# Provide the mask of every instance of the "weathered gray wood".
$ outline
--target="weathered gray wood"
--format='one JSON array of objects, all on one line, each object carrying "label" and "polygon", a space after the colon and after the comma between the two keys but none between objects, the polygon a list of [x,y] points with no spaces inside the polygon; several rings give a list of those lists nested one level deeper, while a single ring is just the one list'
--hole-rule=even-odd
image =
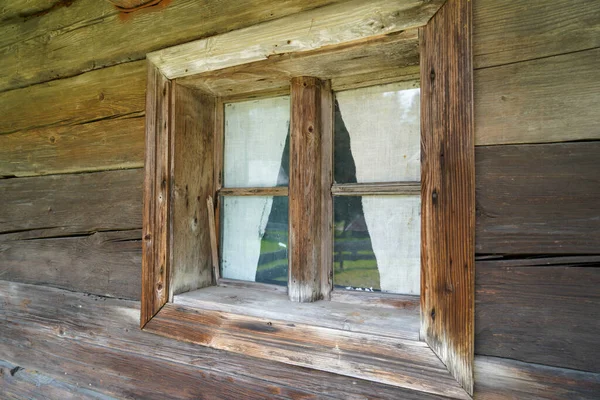
[{"label": "weathered gray wood", "polygon": [[116,399],[95,390],[89,387],[81,387],[75,384],[66,383],[61,378],[57,379],[46,375],[38,371],[28,369],[0,360],[0,394],[4,400],[15,399],[45,400],[50,399],[62,399],[67,400],[71,399],[116,400]]},{"label": "weathered gray wood", "polygon": [[[16,20],[11,24],[0,26],[0,68],[3,72],[0,82],[0,90],[30,85],[34,83],[75,75],[84,72],[132,60],[142,60],[148,52],[178,44],[272,20],[332,3],[331,0],[281,0],[275,8],[269,0],[252,0],[248,2],[229,1],[209,2],[200,4],[193,0],[170,2],[164,1],[155,7],[150,7],[131,13],[121,13],[106,1],[79,0],[70,7],[58,7],[36,16],[27,21]],[[128,46],[114,46],[126,37]]]},{"label": "weathered gray wood", "polygon": [[0,243],[0,279],[21,282],[53,286],[71,290],[122,298],[139,299],[140,295],[141,231],[136,229],[128,231],[120,231],[102,232],[75,237],[17,240],[8,240],[12,235],[7,235]]},{"label": "weathered gray wood", "polygon": [[600,201],[600,164],[597,159],[600,152],[600,142],[478,147],[476,151],[477,222],[476,251],[480,254],[506,253],[510,254],[598,254],[600,247]]},{"label": "weathered gray wood", "polygon": [[155,64],[166,77],[173,79],[250,63],[286,53],[298,53],[336,45],[340,45],[423,26],[440,7],[443,1],[401,0],[403,1],[375,0],[366,3],[360,0],[351,0],[338,3],[246,28],[169,48],[148,54],[148,59]]},{"label": "weathered gray wood", "polygon": [[0,300],[6,318],[0,326],[0,358],[21,366],[42,370],[47,374],[64,379],[67,383],[90,387],[118,397],[173,398],[332,398],[356,400],[375,397],[382,399],[445,399],[447,397],[412,391],[320,371],[306,369],[215,350],[150,334],[138,329],[138,302],[102,298],[44,287],[4,282],[0,281]]},{"label": "weathered gray wood", "polygon": [[284,321],[253,317],[223,312],[204,310],[168,303],[143,327],[147,331],[177,339],[260,358],[344,375],[438,395],[461,399],[470,398],[450,374],[444,365],[425,343],[363,334]]},{"label": "weathered gray wood", "polygon": [[141,228],[141,206],[142,170],[113,171],[0,180],[0,242],[4,234],[11,233],[11,240],[30,238],[55,237],[83,234],[100,231],[137,229]]},{"label": "weathered gray wood", "polygon": [[210,230],[206,204],[207,198],[214,193],[214,172],[213,157],[214,153],[215,99],[211,97],[178,85],[173,85],[172,126],[173,153],[172,157],[173,171],[171,195],[172,229],[172,254],[169,296],[211,285],[212,279],[212,272]]},{"label": "weathered gray wood", "polygon": [[523,266],[495,265],[494,261],[477,262],[476,309],[476,354],[510,358],[528,362],[595,372],[600,372],[600,348],[597,344],[600,327],[600,298],[598,290],[600,286],[600,261],[584,267],[564,266]]},{"label": "weathered gray wood", "polygon": [[259,289],[220,286],[202,289],[182,294],[174,297],[174,304],[198,308],[204,310],[209,310],[277,320],[284,320],[290,323],[300,323],[353,332],[359,332],[410,340],[419,340],[419,325],[420,315],[417,307],[396,308],[380,307],[378,303],[362,304],[358,302],[351,303],[322,301],[310,303],[295,303],[291,304],[285,292],[267,291]]},{"label": "weathered gray wood", "polygon": [[600,98],[597,94],[600,90],[600,48],[474,71],[475,105],[476,145],[506,144],[513,143],[536,143],[581,140],[586,139],[600,139],[600,116],[597,111],[600,107]]},{"label": "weathered gray wood", "polygon": [[474,68],[481,68],[513,63],[594,48],[600,46],[600,2],[584,0],[547,0],[525,1],[501,0],[479,0],[474,2],[473,10],[474,18]]},{"label": "weathered gray wood", "polygon": [[425,27],[420,29],[421,63],[421,278],[421,339],[428,343],[467,393],[473,394],[474,321],[475,167],[473,113],[473,88],[471,34],[472,29],[471,0],[448,0]]},{"label": "weathered gray wood", "polygon": [[475,356],[475,400],[502,400],[506,399],[535,400],[541,399],[570,400],[574,399],[585,400],[597,399],[600,392],[600,374],[577,371],[525,363],[506,359],[491,357]]}]

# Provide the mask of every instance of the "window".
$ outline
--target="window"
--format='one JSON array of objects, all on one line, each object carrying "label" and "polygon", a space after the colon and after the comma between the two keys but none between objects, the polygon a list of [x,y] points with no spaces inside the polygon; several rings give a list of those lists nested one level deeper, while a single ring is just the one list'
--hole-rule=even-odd
[{"label": "window", "polygon": [[[472,123],[472,70],[470,62],[470,3],[462,0],[436,1],[425,4],[382,0],[375,3],[351,2],[336,4],[279,20],[149,54],[141,324],[144,330],[221,349],[456,398],[467,398],[472,391],[473,317],[474,154]],[[219,240],[222,280],[214,255]],[[420,77],[421,90],[409,85]]]}]

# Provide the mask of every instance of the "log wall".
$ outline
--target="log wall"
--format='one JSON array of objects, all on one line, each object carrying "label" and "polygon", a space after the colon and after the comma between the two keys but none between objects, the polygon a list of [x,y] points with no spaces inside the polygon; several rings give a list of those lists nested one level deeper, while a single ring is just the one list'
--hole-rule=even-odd
[{"label": "log wall", "polygon": [[[146,52],[274,19],[334,2],[330,0],[285,0],[273,5],[270,0],[197,2],[189,0],[162,1],[157,5],[126,14],[105,1],[19,1],[0,9],[0,237],[0,398],[165,398],[172,397],[251,398],[363,398],[374,394],[382,398],[424,398],[382,385],[247,358],[169,340],[138,331],[139,315],[144,124],[145,56]],[[600,3],[583,0],[478,0],[474,2],[474,66],[477,218],[476,223],[475,398],[593,398],[600,390],[600,356],[597,343],[600,321],[600,161],[600,68]]]}]

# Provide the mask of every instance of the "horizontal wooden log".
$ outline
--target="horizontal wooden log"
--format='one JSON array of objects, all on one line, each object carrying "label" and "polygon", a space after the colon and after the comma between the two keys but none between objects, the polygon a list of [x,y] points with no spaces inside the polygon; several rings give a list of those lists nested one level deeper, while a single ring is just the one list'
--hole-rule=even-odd
[{"label": "horizontal wooden log", "polygon": [[0,176],[30,176],[67,173],[85,171],[89,172],[102,170],[140,168],[144,167],[144,118],[140,116],[104,120],[80,125],[55,126],[16,132],[16,133],[0,135]]},{"label": "horizontal wooden log", "polygon": [[140,61],[120,65],[76,76],[71,78],[52,81],[31,87],[0,93],[0,107],[3,117],[0,121],[0,133],[7,133],[52,125],[72,125],[125,115],[142,115],[144,111],[145,99],[146,62]]},{"label": "horizontal wooden log", "polygon": [[[99,231],[140,229],[142,224],[142,169],[61,175],[0,180],[0,241],[30,238],[55,237],[90,233]],[[3,238],[3,234],[10,234],[9,238]]]},{"label": "horizontal wooden log", "polygon": [[0,240],[0,279],[51,286],[101,295],[121,298],[140,299],[141,277],[140,273],[141,257],[141,229],[128,231],[101,232],[87,236],[65,237],[52,239]]},{"label": "horizontal wooden log", "polygon": [[[600,139],[600,115],[597,111],[600,107],[600,98],[597,94],[600,90],[600,48],[474,71],[476,145],[555,142],[588,139]],[[503,43],[509,42],[506,37],[501,37]],[[600,3],[595,3],[594,8],[600,8]]]},{"label": "horizontal wooden log", "polygon": [[[271,1],[257,0],[241,3],[237,0],[199,3],[194,0],[187,0],[174,2],[164,1],[157,6],[144,8],[136,12],[124,14],[106,1],[84,0],[75,2],[71,7],[47,7],[47,13],[34,14],[26,21],[18,19],[0,27],[0,70],[4,71],[0,79],[0,91],[78,74],[87,71],[121,63],[145,58],[146,53],[166,47],[256,24],[332,3],[332,0],[282,0],[273,8]],[[128,46],[114,46],[126,37]]]},{"label": "horizontal wooden log", "polygon": [[36,400],[57,399],[68,400],[72,399],[99,400],[117,400],[112,397],[94,390],[88,387],[82,387],[75,384],[66,383],[60,378],[54,378],[34,370],[28,369],[0,360],[0,392],[4,399],[25,399]]},{"label": "horizontal wooden log", "polygon": [[478,147],[476,151],[476,186],[477,194],[476,251],[480,254],[502,253],[507,254],[598,254],[600,247],[600,165],[598,158],[600,151],[600,142]]},{"label": "horizontal wooden log", "polygon": [[600,297],[597,292],[600,285],[600,262],[592,263],[585,267],[577,266],[507,266],[505,262],[497,266],[494,261],[477,262],[475,342],[477,354],[510,358],[528,362],[600,373],[600,348],[597,344],[598,334],[600,330]]},{"label": "horizontal wooden log", "polygon": [[0,326],[0,357],[15,365],[42,370],[46,374],[63,379],[70,384],[77,384],[118,397],[155,398],[298,398],[334,398],[355,400],[376,397],[380,399],[446,399],[446,397],[417,392],[313,370],[238,355],[169,339],[141,331],[138,327],[139,307],[137,302],[103,298],[44,287],[0,281],[0,299],[6,318]]},{"label": "horizontal wooden log", "polygon": [[474,34],[473,41],[474,63],[475,69],[512,63],[600,47],[600,3],[586,0],[549,0],[527,1],[499,0],[478,0],[473,4]]},{"label": "horizontal wooden log", "polygon": [[581,400],[590,399],[596,399],[600,390],[600,374],[591,373],[531,364],[506,359],[491,357],[475,356],[475,400],[503,400],[507,399],[534,400],[542,399],[565,400],[577,399]]}]

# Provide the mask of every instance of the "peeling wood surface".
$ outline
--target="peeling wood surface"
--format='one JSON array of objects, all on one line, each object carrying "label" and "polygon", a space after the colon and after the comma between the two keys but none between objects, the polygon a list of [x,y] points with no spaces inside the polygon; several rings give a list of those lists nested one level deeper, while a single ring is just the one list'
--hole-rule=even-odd
[{"label": "peeling wood surface", "polygon": [[421,300],[421,338],[427,342],[466,391],[473,395],[474,320],[475,220],[475,165],[473,119],[473,88],[471,42],[471,0],[449,0],[425,27],[420,30],[421,48]]},{"label": "peeling wood surface", "polygon": [[[291,323],[296,322],[352,332],[367,333],[415,341],[419,340],[419,325],[420,317],[418,307],[410,307],[410,302],[403,303],[408,307],[380,307],[379,303],[373,302],[369,304],[359,303],[358,299],[354,303],[318,301],[313,303],[291,304],[285,292],[271,290],[267,291],[261,289],[217,286],[194,291],[175,296],[174,304],[202,309],[276,320],[285,320]],[[402,303],[398,299],[395,304]]]},{"label": "peeling wood surface", "polygon": [[585,0],[548,0],[526,1],[500,0],[476,0],[473,6],[474,20],[473,35],[474,67],[478,69],[536,59],[600,47],[600,2]]},{"label": "peeling wood surface", "polygon": [[141,228],[141,209],[142,169],[120,171],[113,171],[0,180],[0,243],[4,240],[6,234],[10,234],[10,240],[68,236],[104,231],[128,230]]},{"label": "peeling wood surface", "polygon": [[449,373],[444,365],[425,343],[343,331],[327,328],[216,311],[200,310],[184,306],[167,303],[155,317],[146,324],[144,330],[180,340],[260,358],[272,362],[281,362],[396,386],[412,390],[460,399],[471,399]]},{"label": "peeling wood surface", "polygon": [[148,59],[154,63],[167,78],[172,79],[258,61],[280,54],[302,52],[351,42],[419,27],[425,25],[442,4],[442,0],[427,1],[417,0],[404,0],[397,2],[386,0],[377,0],[366,3],[361,0],[353,0],[334,4],[254,26],[169,48],[148,54]]},{"label": "peeling wood surface", "polygon": [[476,400],[500,400],[509,399],[528,400],[549,399],[564,400],[571,399],[589,400],[597,399],[600,388],[600,374],[577,371],[532,364],[492,357],[476,356],[475,360]]},{"label": "peeling wood surface", "polygon": [[558,266],[511,266],[507,262],[496,266],[494,261],[477,262],[476,301],[476,354],[511,358],[527,362],[600,373],[600,348],[597,343],[600,324],[598,313],[600,306],[600,261],[584,264],[569,264]]},{"label": "peeling wood surface", "polygon": [[[309,51],[272,55],[262,60],[206,73],[177,79],[178,83],[220,96],[226,97],[256,93],[282,91],[289,91],[290,78],[298,76],[310,76],[325,80],[331,79],[333,91],[350,86],[359,87],[378,79],[385,81],[389,79],[404,80],[416,71],[414,67],[419,62],[417,29],[413,29],[371,39],[368,46],[364,46],[364,41]],[[395,78],[391,73],[395,72]]]},{"label": "peeling wood surface", "polygon": [[[0,70],[4,71],[0,79],[0,91],[70,76],[133,60],[143,60],[147,52],[272,20],[332,3],[332,0],[281,0],[275,8],[268,0],[253,0],[241,2],[235,0],[203,2],[199,3],[195,0],[163,1],[158,6],[145,8],[132,13],[122,13],[106,1],[90,0],[78,0],[69,7],[46,8],[48,12],[33,13],[29,20],[15,19],[0,27]],[[128,38],[126,46],[114,46],[124,38]]]},{"label": "peeling wood surface", "polygon": [[210,227],[206,204],[207,198],[213,195],[214,183],[213,148],[216,104],[214,98],[175,84],[173,88],[172,122],[173,152],[173,177],[171,193],[172,197],[172,253],[170,287],[170,296],[212,285],[212,272]]},{"label": "peeling wood surface", "polygon": [[111,299],[38,286],[0,281],[0,297],[5,319],[0,326],[0,358],[29,369],[34,368],[72,385],[80,385],[118,398],[127,397],[158,399],[181,398],[197,399],[210,393],[210,398],[221,399],[241,398],[342,399],[356,400],[375,397],[382,399],[447,399],[447,397],[423,393],[329,373],[307,369],[211,349],[143,332],[138,327],[139,302]]},{"label": "peeling wood surface", "polygon": [[480,254],[598,254],[600,247],[600,165],[597,158],[600,153],[600,142],[478,147],[476,153],[477,220],[476,251]]},{"label": "peeling wood surface", "polygon": [[[481,145],[520,143],[537,143],[600,139],[600,115],[597,111],[600,107],[600,68],[600,47],[590,50],[566,54],[475,71],[475,110],[476,144]],[[600,9],[600,1],[594,4]],[[600,29],[596,37],[600,37]]]}]

